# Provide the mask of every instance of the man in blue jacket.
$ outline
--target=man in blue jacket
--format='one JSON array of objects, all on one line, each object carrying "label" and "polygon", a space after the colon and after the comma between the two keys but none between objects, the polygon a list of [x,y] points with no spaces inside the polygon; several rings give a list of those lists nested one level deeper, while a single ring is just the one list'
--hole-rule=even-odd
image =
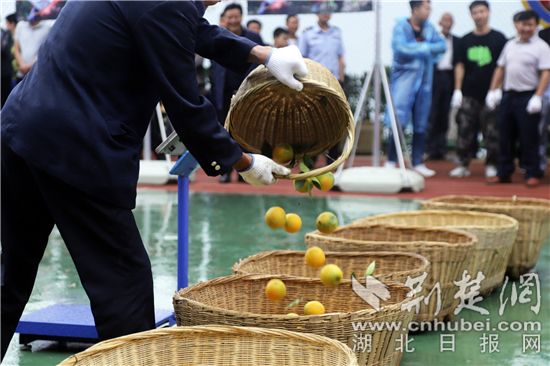
[{"label": "man in blue jacket", "polygon": [[38,55],[38,59],[31,71],[10,95],[1,113],[2,172],[1,205],[2,278],[1,353],[3,357],[33,287],[38,267],[53,226],[57,226],[68,248],[90,301],[99,336],[104,339],[154,328],[153,288],[150,263],[131,211],[135,204],[141,142],[156,103],[162,100],[177,133],[208,175],[219,175],[235,167],[250,184],[272,184],[275,180],[273,173],[284,175],[290,172],[264,156],[245,154],[218,122],[214,107],[199,95],[195,72],[194,58],[195,52],[236,70],[248,69],[250,63],[263,63],[280,81],[299,91],[303,86],[293,75],[305,76],[307,69],[297,48],[273,49],[262,46],[207,23],[202,17],[205,9],[212,1],[129,2],[125,1],[67,2]]},{"label": "man in blue jacket", "polygon": [[[423,160],[423,155],[425,147],[425,137],[431,105],[433,66],[446,49],[445,41],[439,34],[433,25],[428,20],[431,10],[431,5],[429,0],[410,1],[411,11],[411,17],[399,20],[394,29],[392,40],[393,60],[391,78],[391,94],[394,102],[398,123],[405,127],[412,120],[413,127],[412,162],[414,170],[426,177],[434,176],[435,172],[424,165]],[[390,137],[388,147],[388,161],[385,166],[396,167],[396,148],[392,137]],[[386,113],[386,122],[389,123],[388,113]]]}]

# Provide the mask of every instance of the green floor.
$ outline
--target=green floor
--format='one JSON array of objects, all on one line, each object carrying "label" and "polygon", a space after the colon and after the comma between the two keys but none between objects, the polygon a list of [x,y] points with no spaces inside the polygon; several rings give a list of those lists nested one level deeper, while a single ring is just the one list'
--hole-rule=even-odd
[{"label": "green floor", "polygon": [[[338,214],[342,223],[373,214],[415,209],[419,206],[414,201],[394,199],[345,197],[315,198],[271,196],[247,196],[212,194],[193,194],[191,198],[190,261],[190,283],[228,274],[233,263],[239,259],[263,250],[303,247],[303,234],[314,229],[314,219],[320,211],[330,210]],[[482,333],[474,331],[456,333],[454,352],[440,352],[440,332],[426,332],[409,336],[411,352],[404,355],[402,365],[544,365],[550,364],[550,243],[546,243],[536,268],[540,278],[541,305],[539,314],[535,315],[529,307],[536,303],[535,299],[529,304],[508,304],[502,316],[498,315],[500,290],[495,292],[482,302],[477,304],[487,309],[491,315],[485,316],[466,309],[457,318],[486,322],[487,317],[494,323],[501,321],[517,322],[536,321],[542,323],[542,330],[538,332],[521,331],[497,332],[487,332],[498,334],[497,352],[481,353],[480,345]],[[140,191],[138,197],[138,206],[134,213],[152,261],[155,285],[156,307],[171,308],[171,298],[176,287],[176,194],[171,192],[153,191]],[[81,286],[75,269],[58,232],[53,232],[42,263],[31,299],[25,311],[29,312],[57,302],[66,303],[86,303],[87,299]],[[3,365],[54,365],[74,352],[72,348],[68,350],[60,350],[57,344],[52,342],[34,342],[32,350],[21,350],[15,337]],[[263,224],[263,215],[266,209],[275,205],[283,206],[289,212],[296,212],[302,217],[304,225],[300,233],[293,235],[272,231]],[[522,333],[540,334],[540,352],[522,352]],[[509,282],[505,295],[509,297],[511,286]]]}]

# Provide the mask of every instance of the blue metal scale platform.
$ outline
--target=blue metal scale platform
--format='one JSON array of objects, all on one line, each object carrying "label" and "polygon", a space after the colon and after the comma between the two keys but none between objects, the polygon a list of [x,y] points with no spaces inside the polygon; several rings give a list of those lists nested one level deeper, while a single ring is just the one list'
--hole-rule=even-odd
[{"label": "blue metal scale platform", "polygon": [[[90,306],[85,304],[55,304],[22,316],[16,329],[20,336],[19,344],[27,344],[35,340],[50,340],[72,342],[95,343],[99,340]],[[189,177],[198,167],[198,163],[189,152],[185,152],[175,164],[170,173],[178,176],[178,252],[177,281],[178,289],[187,287],[188,283],[188,218],[189,196]],[[174,325],[176,321],[172,310],[164,309],[155,309],[155,322],[157,327]]]}]

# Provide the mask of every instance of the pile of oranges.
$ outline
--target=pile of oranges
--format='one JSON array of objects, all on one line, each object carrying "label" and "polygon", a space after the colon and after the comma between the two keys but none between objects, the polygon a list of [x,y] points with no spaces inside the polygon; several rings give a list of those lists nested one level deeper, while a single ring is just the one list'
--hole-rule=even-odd
[{"label": "pile of oranges", "polygon": [[[306,265],[316,269],[321,268],[319,277],[322,283],[328,287],[334,287],[341,283],[343,276],[342,270],[336,264],[326,264],[326,257],[324,251],[318,247],[311,247],[306,252],[304,256],[304,261]],[[281,279],[271,279],[267,284],[265,288],[265,294],[268,299],[274,301],[279,301],[284,299],[287,293],[285,284]],[[321,315],[325,313],[325,308],[323,304],[316,300],[306,302],[303,308],[303,315]],[[289,304],[286,308],[292,308],[300,303],[302,299],[296,299]],[[286,314],[289,316],[299,316],[296,312]]]}]

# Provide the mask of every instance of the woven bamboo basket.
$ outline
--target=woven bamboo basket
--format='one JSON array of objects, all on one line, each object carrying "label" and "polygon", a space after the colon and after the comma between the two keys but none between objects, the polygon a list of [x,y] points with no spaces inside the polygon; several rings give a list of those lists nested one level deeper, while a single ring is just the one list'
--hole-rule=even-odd
[{"label": "woven bamboo basket", "polygon": [[[457,288],[454,282],[460,278],[469,253],[478,240],[474,235],[460,231],[447,229],[410,228],[385,225],[367,224],[363,225],[348,225],[339,228],[331,234],[323,234],[317,231],[306,234],[305,241],[308,246],[318,246],[324,250],[345,252],[354,251],[391,251],[410,252],[422,255],[430,261],[430,270],[424,281],[421,294],[426,297],[419,306],[415,317],[415,321],[430,321],[436,319],[443,319],[452,314],[458,303],[454,298]],[[440,302],[437,296],[440,291]]]},{"label": "woven bamboo basket", "polygon": [[478,240],[469,259],[466,269],[474,279],[480,270],[485,277],[481,283],[480,294],[488,294],[503,282],[507,264],[512,250],[518,229],[518,221],[508,216],[482,212],[464,211],[424,210],[422,211],[411,211],[371,216],[355,221],[352,225],[375,224],[387,224],[395,226],[416,227],[441,227],[465,231],[474,234]]},{"label": "woven bamboo basket", "polygon": [[[405,335],[413,313],[401,310],[402,305],[408,304],[412,300],[406,296],[410,288],[394,283],[387,284],[391,297],[387,302],[382,302],[379,312],[372,308],[361,298],[354,293],[349,282],[330,288],[323,285],[319,279],[302,279],[286,276],[254,275],[233,275],[203,282],[181,290],[174,295],[173,301],[177,324],[185,326],[212,324],[265,327],[317,334],[341,341],[355,351],[359,365],[398,365],[402,354],[396,350],[397,340]],[[285,282],[286,288],[286,297],[280,301],[272,301],[267,299],[264,294],[265,287],[269,280],[277,277]],[[322,315],[314,315],[288,316],[289,311],[302,314],[303,304],[312,300],[320,301],[326,307],[326,313]],[[374,331],[367,325],[364,330],[357,329],[365,322],[376,323],[395,322],[401,325],[400,330],[386,329]],[[366,338],[370,334],[372,343],[370,351],[358,347],[358,340]],[[303,301],[293,308],[286,308],[292,301],[299,298]]]},{"label": "woven bamboo basket", "polygon": [[346,97],[338,81],[327,68],[314,61],[305,59],[309,71],[307,77],[301,80],[305,88],[299,92],[285,86],[269,73],[263,65],[259,66],[248,75],[231,101],[230,110],[226,118],[225,126],[235,140],[248,151],[255,153],[261,153],[281,144],[290,144],[293,148],[298,161],[306,155],[314,157],[346,139],[341,156],[329,165],[305,173],[293,174],[285,178],[301,180],[332,171],[345,161],[351,152],[355,133],[354,120]]},{"label": "woven bamboo basket", "polygon": [[519,224],[517,236],[507,266],[507,274],[514,279],[527,272],[535,266],[539,257],[541,247],[550,234],[550,200],[527,198],[519,198],[515,196],[511,198],[474,196],[454,196],[450,195],[435,198],[422,202],[422,207],[427,209],[463,210],[488,212],[507,215],[517,220]]},{"label": "woven bamboo basket", "polygon": [[355,355],[346,345],[332,339],[317,335],[300,333],[276,329],[269,329],[249,327],[217,326],[179,327],[164,328],[132,334],[101,342],[61,362],[58,366],[152,366],[219,365],[252,366],[311,365],[356,366],[357,362]]},{"label": "woven bamboo basket", "polygon": [[[429,272],[429,261],[424,257],[415,253],[393,252],[326,252],[326,263],[337,264],[342,270],[345,278],[349,281],[352,273],[356,274],[357,278],[363,279],[366,268],[371,262],[376,261],[376,269],[373,276],[383,282],[392,281],[404,284],[408,276],[415,278],[425,272]],[[257,253],[240,261],[233,266],[233,272],[237,274],[260,274],[285,275],[307,279],[319,278],[320,269],[313,268],[305,264],[304,259],[305,251],[282,250]]]}]

